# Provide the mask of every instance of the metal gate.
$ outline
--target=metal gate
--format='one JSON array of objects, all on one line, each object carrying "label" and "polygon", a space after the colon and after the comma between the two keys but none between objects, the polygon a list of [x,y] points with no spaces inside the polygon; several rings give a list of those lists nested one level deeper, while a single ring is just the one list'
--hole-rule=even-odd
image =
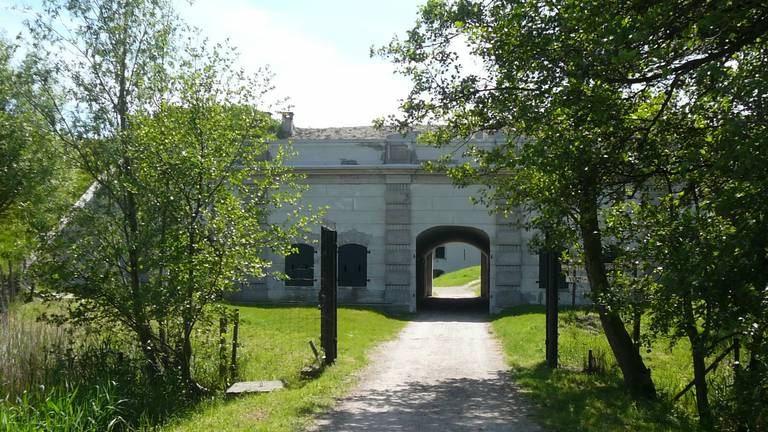
[{"label": "metal gate", "polygon": [[333,363],[337,357],[337,235],[336,231],[325,227],[321,227],[321,283],[319,297],[321,313],[321,345],[325,354],[325,364],[329,365]]}]

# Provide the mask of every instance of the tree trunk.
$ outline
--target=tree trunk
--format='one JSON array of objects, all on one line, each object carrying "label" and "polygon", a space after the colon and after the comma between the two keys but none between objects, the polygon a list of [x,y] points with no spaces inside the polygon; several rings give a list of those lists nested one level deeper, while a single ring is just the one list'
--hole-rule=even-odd
[{"label": "tree trunk", "polygon": [[691,346],[694,374],[694,383],[695,387],[697,408],[702,429],[707,430],[712,430],[713,425],[710,407],[708,400],[708,392],[706,378],[706,374],[705,353],[699,335],[698,330],[692,326],[688,326],[686,330]]},{"label": "tree trunk", "polygon": [[195,387],[191,372],[191,363],[192,349],[190,337],[191,333],[190,327],[186,322],[182,344],[182,351],[180,361],[180,368],[181,378],[187,387],[191,390]]},{"label": "tree trunk", "polygon": [[682,295],[685,324],[684,329],[691,346],[691,351],[694,373],[694,384],[695,388],[697,409],[702,429],[708,431],[713,429],[712,417],[708,399],[708,391],[706,379],[707,371],[705,360],[706,353],[703,339],[696,325],[697,321],[694,315],[691,296],[687,293]]},{"label": "tree trunk", "polygon": [[194,379],[191,372],[191,361],[192,353],[191,336],[192,326],[189,322],[185,322],[184,326],[183,339],[181,349],[182,351],[178,361],[180,370],[181,378],[190,396],[196,397],[210,393],[210,390],[198,384]]},{"label": "tree trunk", "polygon": [[585,267],[592,291],[596,296],[600,319],[607,339],[618,364],[622,371],[625,385],[630,392],[637,397],[654,398],[656,393],[649,369],[645,367],[643,360],[635,346],[621,318],[618,313],[610,310],[603,304],[599,297],[607,293],[609,289],[609,285],[605,268],[602,258],[602,244],[597,215],[597,200],[593,197],[587,197],[587,204],[582,210],[580,225],[585,257]]}]

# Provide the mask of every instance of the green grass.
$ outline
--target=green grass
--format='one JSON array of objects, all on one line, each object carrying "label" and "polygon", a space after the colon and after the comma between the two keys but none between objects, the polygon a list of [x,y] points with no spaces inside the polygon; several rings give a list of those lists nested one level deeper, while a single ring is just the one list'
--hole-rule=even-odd
[{"label": "green grass", "polygon": [[10,308],[0,314],[0,431],[94,431],[123,430],[129,423],[123,415],[130,412],[129,401],[143,401],[140,397],[128,397],[137,382],[130,372],[137,370],[126,357],[116,355],[111,346],[94,334],[89,335],[81,329],[36,320],[45,309],[40,302],[26,304],[13,303]]},{"label": "green grass", "polygon": [[[517,381],[533,399],[537,408],[538,420],[543,426],[559,431],[685,431],[698,430],[689,410],[692,398],[685,399],[676,407],[669,402],[669,397],[685,386],[692,376],[689,366],[688,351],[682,342],[671,349],[664,340],[656,344],[650,352],[645,354],[646,365],[651,368],[654,380],[661,396],[658,401],[637,403],[623,390],[620,375],[596,316],[582,311],[561,311],[559,344],[560,370],[548,370],[543,363],[545,352],[545,316],[543,307],[527,306],[511,309],[493,319],[493,327],[500,339]],[[590,348],[605,365],[606,373],[589,375],[583,372],[585,360]]]},{"label": "green grass", "polygon": [[480,279],[480,265],[468,267],[453,272],[447,273],[433,279],[433,287],[461,286],[478,279]]},{"label": "green grass", "polygon": [[339,354],[336,364],[329,368],[317,379],[304,381],[298,377],[301,367],[311,362],[312,355],[306,340],[318,337],[319,331],[319,313],[315,307],[280,308],[276,307],[239,307],[241,315],[240,339],[241,343],[240,380],[285,380],[287,389],[267,394],[241,397],[233,400],[214,399],[199,405],[189,412],[179,416],[164,428],[165,431],[195,431],[206,430],[229,431],[296,431],[308,425],[312,416],[331,407],[335,398],[343,395],[353,382],[353,373],[368,363],[368,351],[382,341],[393,338],[405,325],[404,319],[390,316],[371,310],[340,308],[338,317],[339,327],[338,332]]},{"label": "green grass", "polygon": [[25,393],[13,403],[6,407],[7,401],[0,399],[0,430],[11,432],[60,431],[105,431],[122,430],[126,425],[125,421],[120,415],[120,406],[123,401],[112,397],[112,383],[108,381],[104,384],[85,389],[76,388],[58,387],[33,393]]},{"label": "green grass", "polygon": [[[331,407],[335,397],[342,396],[353,382],[353,373],[367,364],[369,350],[380,342],[394,337],[405,324],[405,317],[373,310],[344,308],[339,309],[339,356],[335,365],[326,369],[318,379],[302,380],[299,375],[301,368],[315,361],[307,340],[313,339],[318,346],[320,315],[316,307],[266,307],[238,306],[240,316],[238,360],[239,380],[283,380],[288,388],[271,394],[250,396],[227,401],[220,391],[201,401],[185,400],[171,383],[154,383],[141,379],[141,357],[130,350],[132,346],[128,340],[118,340],[105,344],[111,337],[108,330],[102,336],[97,330],[89,337],[69,335],[71,331],[83,331],[35,321],[41,312],[59,308],[60,304],[16,304],[0,317],[0,431],[53,430],[92,431],[109,430],[110,424],[121,430],[197,431],[202,430],[233,431],[290,431],[301,429],[311,421],[312,415]],[[195,377],[204,385],[215,388],[218,370],[217,334],[218,322],[198,328],[195,342],[196,348],[193,364]]]}]

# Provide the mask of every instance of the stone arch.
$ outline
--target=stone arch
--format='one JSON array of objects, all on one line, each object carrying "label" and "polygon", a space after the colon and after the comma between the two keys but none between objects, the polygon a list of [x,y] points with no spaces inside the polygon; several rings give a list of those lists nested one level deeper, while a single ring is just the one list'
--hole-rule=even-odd
[{"label": "stone arch", "polygon": [[338,243],[339,245],[350,244],[356,244],[364,246],[369,249],[372,239],[372,235],[357,230],[353,228],[348,230],[342,230],[337,232]]},{"label": "stone arch", "polygon": [[417,307],[431,294],[432,274],[432,262],[431,255],[436,247],[446,243],[456,242],[469,244],[481,251],[481,298],[488,302],[490,295],[490,238],[486,232],[475,227],[450,225],[440,225],[424,230],[416,236],[416,293]]}]

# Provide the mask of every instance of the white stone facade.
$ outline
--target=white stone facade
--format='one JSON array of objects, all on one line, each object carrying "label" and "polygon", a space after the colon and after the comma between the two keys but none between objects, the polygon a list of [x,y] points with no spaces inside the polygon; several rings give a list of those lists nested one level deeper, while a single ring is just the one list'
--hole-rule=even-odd
[{"label": "white stone facade", "polygon": [[481,261],[481,251],[475,247],[465,243],[452,242],[439,246],[438,248],[443,247],[443,256],[438,256],[438,249],[433,255],[433,273],[436,269],[441,274],[448,273],[468,267],[480,265]]},{"label": "white stone facade", "polygon": [[[538,284],[538,256],[530,251],[527,244],[532,234],[516,227],[510,221],[480,205],[473,205],[470,198],[478,194],[480,186],[456,188],[444,174],[425,172],[421,166],[423,161],[437,159],[448,150],[416,145],[415,134],[403,135],[377,131],[370,128],[294,129],[288,124],[287,131],[291,136],[277,142],[275,146],[289,140],[297,154],[290,164],[305,176],[309,189],[302,198],[305,203],[327,209],[323,220],[337,230],[339,248],[346,244],[362,245],[368,250],[366,257],[354,257],[354,260],[366,259],[363,286],[346,286],[340,279],[338,295],[340,303],[382,305],[417,310],[420,300],[431,293],[432,255],[435,247],[452,242],[464,242],[476,247],[483,265],[483,294],[492,313],[515,304],[543,303],[544,295]],[[319,227],[313,227],[314,266],[300,267],[315,276],[304,285],[294,286],[289,282],[271,279],[253,281],[234,297],[240,301],[313,303],[317,301],[320,275]],[[475,146],[495,146],[502,136],[483,135],[474,140]],[[277,270],[284,271],[285,257],[270,256]],[[357,271],[362,267],[356,260],[350,271]],[[563,292],[563,300],[570,299],[570,293]],[[339,272],[344,264],[340,251]]]}]

